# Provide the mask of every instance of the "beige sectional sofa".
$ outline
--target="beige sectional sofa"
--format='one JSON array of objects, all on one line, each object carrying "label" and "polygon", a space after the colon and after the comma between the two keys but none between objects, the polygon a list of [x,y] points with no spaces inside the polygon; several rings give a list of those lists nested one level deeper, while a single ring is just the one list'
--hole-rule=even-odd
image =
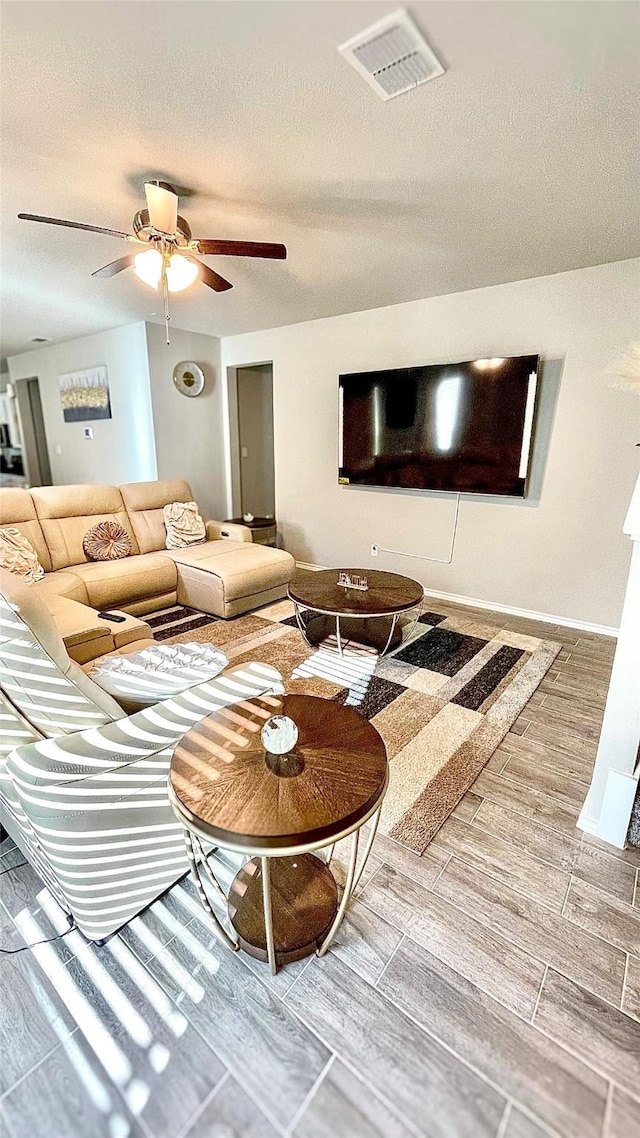
[{"label": "beige sectional sofa", "polygon": [[[225,619],[283,597],[296,565],[292,557],[284,551],[252,544],[249,528],[215,521],[206,522],[207,541],[178,550],[165,549],[166,533],[162,507],[172,502],[194,499],[188,483],[176,480],[111,485],[74,485],[26,489],[10,488],[0,490],[0,525],[17,527],[35,548],[45,572],[44,578],[32,586],[51,612],[72,658],[84,664],[107,652],[141,646],[138,642],[150,637],[150,629],[139,617],[162,607],[181,603]],[[117,520],[129,534],[133,553],[122,560],[90,562],[83,551],[83,539],[88,530],[103,520]],[[97,612],[106,610],[129,614],[125,623],[107,622],[97,617]]]}]

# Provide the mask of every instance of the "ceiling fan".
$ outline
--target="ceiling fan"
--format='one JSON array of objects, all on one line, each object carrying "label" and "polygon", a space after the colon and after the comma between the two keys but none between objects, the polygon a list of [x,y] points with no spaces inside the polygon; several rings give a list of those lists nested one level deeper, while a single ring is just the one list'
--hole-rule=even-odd
[{"label": "ceiling fan", "polygon": [[217,255],[285,259],[288,253],[284,244],[231,240],[193,239],[188,222],[178,214],[178,196],[171,184],[161,181],[151,181],[144,184],[147,208],[138,211],[133,218],[133,234],[113,229],[25,213],[17,214],[21,219],[109,235],[123,239],[137,246],[131,252],[95,271],[92,275],[98,277],[111,277],[132,266],[135,273],[148,286],[163,291],[166,335],[169,345],[169,293],[185,290],[198,279],[216,292],[223,292],[234,286],[204,263],[196,255]]}]

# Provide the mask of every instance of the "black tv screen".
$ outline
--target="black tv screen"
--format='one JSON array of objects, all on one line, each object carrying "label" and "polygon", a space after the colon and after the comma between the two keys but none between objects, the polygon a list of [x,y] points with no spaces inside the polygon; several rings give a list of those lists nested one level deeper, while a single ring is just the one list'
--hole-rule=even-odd
[{"label": "black tv screen", "polygon": [[535,404],[539,356],[531,355],[339,375],[340,415],[340,443],[339,480],[342,484],[516,496],[525,496]]}]

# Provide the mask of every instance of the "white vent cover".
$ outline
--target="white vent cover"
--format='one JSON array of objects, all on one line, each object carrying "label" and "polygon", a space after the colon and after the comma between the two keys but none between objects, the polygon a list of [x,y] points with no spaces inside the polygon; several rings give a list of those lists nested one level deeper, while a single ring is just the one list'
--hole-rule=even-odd
[{"label": "white vent cover", "polygon": [[387,100],[445,73],[444,69],[406,11],[401,9],[373,25],[337,49],[345,58],[365,79],[383,100]]}]

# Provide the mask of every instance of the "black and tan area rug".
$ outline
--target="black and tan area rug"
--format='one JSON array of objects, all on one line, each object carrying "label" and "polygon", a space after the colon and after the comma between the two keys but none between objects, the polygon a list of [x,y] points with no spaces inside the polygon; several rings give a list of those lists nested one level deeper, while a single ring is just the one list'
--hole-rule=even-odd
[{"label": "black and tan area rug", "polygon": [[476,778],[535,691],[561,648],[558,643],[516,633],[477,620],[447,617],[434,611],[424,613],[407,643],[383,659],[358,645],[348,644],[342,657],[331,639],[314,651],[306,644],[296,625],[291,602],[283,601],[226,622],[179,606],[146,617],[157,639],[177,643],[191,640],[212,642],[223,650],[232,664],[254,660],[271,664],[281,672],[288,692],[306,693],[351,704],[375,725],[386,743],[391,769],[390,784],[379,825],[383,832],[414,851],[421,853]]}]

